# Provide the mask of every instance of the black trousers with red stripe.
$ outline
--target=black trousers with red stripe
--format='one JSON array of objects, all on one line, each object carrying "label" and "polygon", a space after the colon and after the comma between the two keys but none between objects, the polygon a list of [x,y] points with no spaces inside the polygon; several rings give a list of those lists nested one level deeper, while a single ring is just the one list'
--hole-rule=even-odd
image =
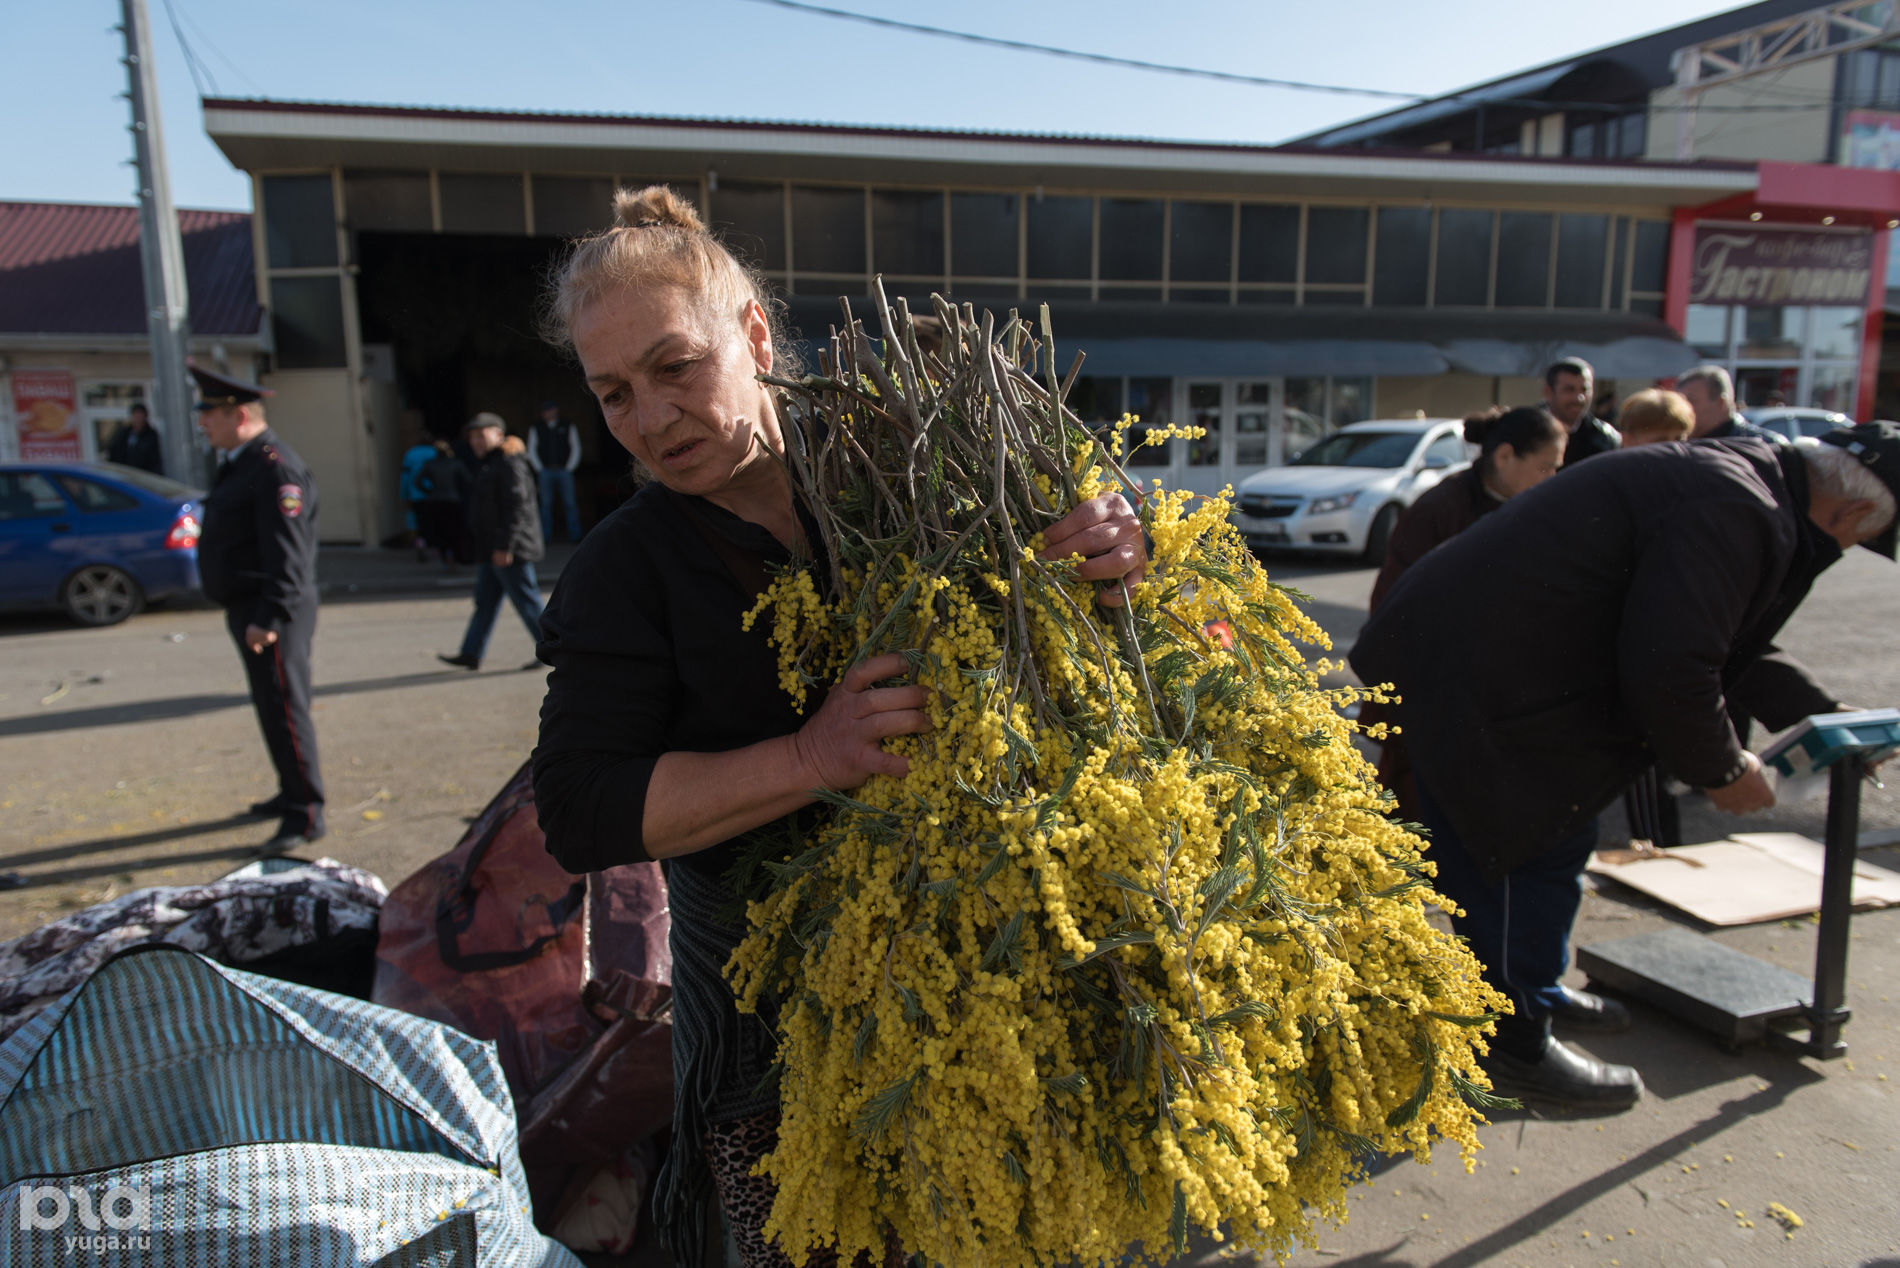
[{"label": "black trousers with red stripe", "polygon": [[244,641],[250,610],[227,610],[225,621],[245,666],[252,701],[279,784],[278,798],[283,807],[282,824],[284,831],[306,833],[324,826],[324,801],[315,731],[310,714],[311,690],[310,653],[317,615],[315,600],[292,609],[291,618],[279,629],[277,642],[254,654]]}]

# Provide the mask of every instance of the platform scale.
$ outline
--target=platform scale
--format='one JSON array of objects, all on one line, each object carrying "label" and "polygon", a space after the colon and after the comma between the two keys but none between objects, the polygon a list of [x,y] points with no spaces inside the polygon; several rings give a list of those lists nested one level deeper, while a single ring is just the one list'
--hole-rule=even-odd
[{"label": "platform scale", "polygon": [[1577,965],[1595,985],[1644,1001],[1709,1031],[1730,1048],[1763,1041],[1821,1059],[1841,1058],[1847,1051],[1840,1032],[1851,1015],[1844,1002],[1853,874],[1857,859],[1861,784],[1877,763],[1900,748],[1900,711],[1889,709],[1811,716],[1760,756],[1786,779],[1828,773],[1830,784],[1815,970],[1812,981],[1683,929],[1668,929],[1578,948]]}]

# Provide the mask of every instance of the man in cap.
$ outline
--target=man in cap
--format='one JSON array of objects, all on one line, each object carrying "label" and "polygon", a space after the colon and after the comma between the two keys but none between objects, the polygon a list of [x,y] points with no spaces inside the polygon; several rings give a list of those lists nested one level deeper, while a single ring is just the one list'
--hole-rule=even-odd
[{"label": "man in cap", "polygon": [[205,502],[198,555],[203,591],[226,610],[226,623],[244,664],[254,706],[278,780],[278,794],[251,806],[252,814],[279,818],[278,830],[259,852],[284,853],[325,835],[324,803],[315,733],[310,714],[310,646],[316,623],[317,490],[306,466],[267,426],[262,403],[269,389],[189,364],[199,395],[198,426],[221,460]]},{"label": "man in cap", "polygon": [[566,536],[570,541],[579,542],[581,534],[574,473],[581,459],[580,437],[574,424],[562,418],[557,403],[550,400],[541,402],[539,419],[530,428],[526,444],[526,460],[536,474],[542,534],[544,541],[553,541],[554,505],[557,495],[563,503]]},{"label": "man in cap", "polygon": [[1728,709],[1735,702],[1776,730],[1843,705],[1791,660],[1773,655],[1771,641],[1824,570],[1856,543],[1893,558],[1900,483],[1900,426],[1876,422],[1835,432],[1811,449],[1751,439],[1649,446],[1613,454],[1525,493],[1431,553],[1402,576],[1367,624],[1349,659],[1364,682],[1394,682],[1404,699],[1406,730],[1437,888],[1463,910],[1454,923],[1515,1011],[1500,1021],[1486,1068],[1506,1090],[1573,1104],[1628,1105],[1641,1097],[1642,1083],[1634,1069],[1598,1061],[1552,1038],[1552,1025],[1608,1031],[1630,1023],[1622,1006],[1563,986],[1583,869],[1596,842],[1595,816],[1656,760],[1730,814],[1765,809],[1775,802],[1758,760],[1738,739]]}]

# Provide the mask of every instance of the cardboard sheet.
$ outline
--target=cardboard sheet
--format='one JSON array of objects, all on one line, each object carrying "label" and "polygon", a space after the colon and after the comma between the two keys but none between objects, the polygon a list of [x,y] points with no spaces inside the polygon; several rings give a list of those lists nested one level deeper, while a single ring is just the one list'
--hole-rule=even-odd
[{"label": "cardboard sheet", "polygon": [[[1588,870],[1639,890],[1713,925],[1736,925],[1801,916],[1818,910],[1825,853],[1822,843],[1791,833],[1754,833],[1668,851],[1661,857],[1610,863],[1600,855],[1593,858]],[[1853,894],[1856,909],[1900,905],[1900,873],[1861,860],[1856,864]]]}]

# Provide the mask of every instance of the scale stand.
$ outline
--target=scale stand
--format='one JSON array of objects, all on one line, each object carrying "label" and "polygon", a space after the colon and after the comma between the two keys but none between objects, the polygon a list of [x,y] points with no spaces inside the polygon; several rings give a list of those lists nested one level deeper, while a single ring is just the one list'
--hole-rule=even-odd
[{"label": "scale stand", "polygon": [[1854,869],[1857,861],[1861,783],[1874,764],[1900,744],[1900,713],[1885,710],[1813,717],[1762,757],[1787,776],[1829,769],[1830,781],[1818,938],[1812,981],[1683,929],[1671,929],[1578,948],[1577,963],[1595,985],[1642,1000],[1715,1034],[1728,1048],[1759,1041],[1825,1060],[1847,1055],[1841,1031],[1851,1016],[1844,999]]}]

